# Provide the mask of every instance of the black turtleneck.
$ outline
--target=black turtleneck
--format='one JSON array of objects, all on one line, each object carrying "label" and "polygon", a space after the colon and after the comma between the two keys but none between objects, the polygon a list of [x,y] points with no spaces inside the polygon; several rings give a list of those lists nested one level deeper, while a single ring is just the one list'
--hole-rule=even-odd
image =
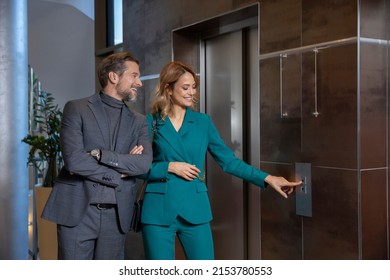
[{"label": "black turtleneck", "polygon": [[[111,143],[110,144],[110,149],[115,151],[122,111],[123,107],[126,106],[124,102],[111,97],[101,92],[100,91],[100,95],[109,123],[109,130]],[[115,191],[113,188],[102,185],[98,185],[93,198],[91,199],[91,203],[105,203],[116,204],[116,198]]]},{"label": "black turtleneck", "polygon": [[113,150],[115,150],[118,133],[122,111],[123,107],[126,106],[124,102],[116,99],[101,92],[100,94],[107,117],[109,119],[110,137],[111,140],[110,147]]}]

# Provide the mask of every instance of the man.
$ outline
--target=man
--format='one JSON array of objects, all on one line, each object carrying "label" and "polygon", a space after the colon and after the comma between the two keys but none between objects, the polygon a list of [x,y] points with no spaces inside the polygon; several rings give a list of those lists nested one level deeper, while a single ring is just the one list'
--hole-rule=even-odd
[{"label": "man", "polygon": [[43,212],[42,217],[57,223],[58,249],[58,259],[120,259],[123,253],[126,233],[129,231],[134,200],[137,192],[135,176],[147,173],[152,161],[152,151],[147,123],[145,117],[129,109],[123,101],[136,101],[137,91],[142,85],[140,78],[139,63],[129,52],[111,54],[101,62],[98,68],[98,77],[102,88],[101,92],[86,98],[70,101],[65,105],[61,126],[61,148],[64,161],[64,165],[56,181],[51,194]]}]

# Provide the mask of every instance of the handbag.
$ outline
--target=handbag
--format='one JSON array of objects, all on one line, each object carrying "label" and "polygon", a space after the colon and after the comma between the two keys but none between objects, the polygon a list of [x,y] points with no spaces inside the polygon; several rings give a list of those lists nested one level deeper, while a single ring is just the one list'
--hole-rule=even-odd
[{"label": "handbag", "polygon": [[[142,227],[141,226],[141,218],[143,199],[143,195],[148,181],[146,180],[145,179],[140,190],[137,196],[137,198],[135,202],[134,202],[132,219],[131,222],[130,226],[130,230],[132,230],[135,232],[140,232]],[[153,116],[152,134],[151,141],[153,142],[155,130],[156,122],[156,117],[154,114]]]},{"label": "handbag", "polygon": [[142,208],[143,198],[142,200],[144,190],[148,181],[145,180],[142,185],[140,192],[137,197],[136,201],[134,202],[132,219],[131,222],[130,226],[130,230],[134,230],[132,231],[137,232],[141,231],[141,218]]}]

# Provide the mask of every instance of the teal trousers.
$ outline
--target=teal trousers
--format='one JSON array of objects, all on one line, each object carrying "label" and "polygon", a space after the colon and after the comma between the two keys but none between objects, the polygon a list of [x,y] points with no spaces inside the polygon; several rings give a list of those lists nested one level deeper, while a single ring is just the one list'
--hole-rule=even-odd
[{"label": "teal trousers", "polygon": [[143,225],[142,231],[146,260],[175,260],[175,237],[177,236],[183,248],[185,255],[188,260],[214,260],[214,249],[210,223],[206,223],[197,225],[191,224],[179,216],[170,226],[166,226],[146,224]]}]

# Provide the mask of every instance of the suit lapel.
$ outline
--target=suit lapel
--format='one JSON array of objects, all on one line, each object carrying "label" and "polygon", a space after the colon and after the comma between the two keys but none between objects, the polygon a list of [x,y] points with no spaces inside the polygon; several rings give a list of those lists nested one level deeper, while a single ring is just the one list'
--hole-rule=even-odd
[{"label": "suit lapel", "polygon": [[110,134],[105,132],[109,131],[109,126],[108,119],[105,112],[102,102],[100,99],[99,93],[94,95],[89,99],[89,106],[93,113],[96,119],[97,126],[99,127],[101,134],[102,137],[104,141],[105,147],[109,147],[109,149],[111,149],[109,135]]},{"label": "suit lapel", "polygon": [[128,135],[132,132],[131,128],[134,128],[132,124],[134,120],[131,115],[130,109],[126,106],[123,107],[121,117],[116,146],[116,151],[122,151],[123,145],[126,145],[126,149],[130,143],[128,143],[129,138]]},{"label": "suit lapel", "polygon": [[186,112],[185,118],[184,118],[182,126],[178,132],[181,138],[182,137],[186,134],[193,129],[194,120],[194,116],[193,112],[189,109],[187,109]]},{"label": "suit lapel", "polygon": [[181,129],[177,132],[167,116],[164,121],[159,118],[157,123],[156,132],[160,134],[185,162],[190,162],[190,159],[188,155],[184,144],[182,138],[191,128],[193,122],[193,118],[188,119],[188,113],[192,111],[187,110],[185,118],[182,125]]}]

